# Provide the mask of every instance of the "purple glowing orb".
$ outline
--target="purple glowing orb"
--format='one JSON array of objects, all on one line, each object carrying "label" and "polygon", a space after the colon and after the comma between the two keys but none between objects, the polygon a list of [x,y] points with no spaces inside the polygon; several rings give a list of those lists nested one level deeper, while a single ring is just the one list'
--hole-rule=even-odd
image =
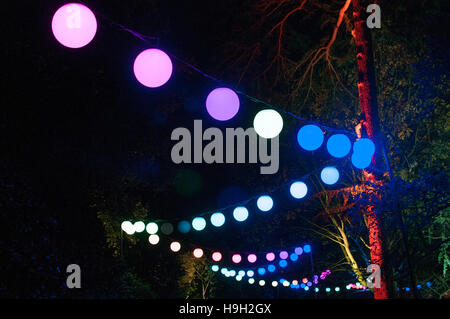
[{"label": "purple glowing orb", "polygon": [[53,34],[59,43],[70,48],[79,48],[88,44],[95,36],[97,29],[97,22],[95,16],[91,10],[82,4],[76,3],[69,3],[59,8],[54,15],[52,21],[52,30]]},{"label": "purple glowing orb", "polygon": [[133,68],[136,79],[142,84],[147,87],[154,88],[159,87],[163,85],[170,79],[172,72],[173,68],[171,60],[169,56],[164,52],[158,49],[148,49],[141,52],[135,59]]},{"label": "purple glowing orb", "polygon": [[238,96],[234,91],[228,88],[221,87],[223,88],[217,88],[210,92],[206,100],[206,109],[210,116],[217,120],[221,121],[225,121],[230,119],[234,117],[237,113],[239,109],[240,103]]}]

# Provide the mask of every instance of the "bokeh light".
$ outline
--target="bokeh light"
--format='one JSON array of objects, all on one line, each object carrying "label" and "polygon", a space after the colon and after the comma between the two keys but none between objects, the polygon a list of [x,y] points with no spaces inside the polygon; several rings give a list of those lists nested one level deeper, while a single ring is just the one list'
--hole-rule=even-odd
[{"label": "bokeh light", "polygon": [[134,228],[137,233],[140,233],[144,231],[145,229],[145,223],[141,221],[139,221],[134,223]]},{"label": "bokeh light", "polygon": [[214,265],[211,267],[212,271],[217,272],[219,270],[219,266],[218,265]]},{"label": "bokeh light", "polygon": [[179,242],[175,241],[170,244],[170,248],[173,252],[177,252],[180,251],[181,247],[181,244]]},{"label": "bokeh light", "polygon": [[303,251],[302,247],[296,247],[294,251],[297,255],[302,255]]},{"label": "bokeh light", "polygon": [[170,223],[163,223],[161,226],[161,232],[166,235],[168,235],[172,234],[172,233],[174,229],[172,224]]},{"label": "bokeh light", "polygon": [[225,218],[224,214],[223,214],[219,212],[215,212],[217,213],[213,213],[210,218],[211,224],[216,227],[221,227],[225,222]]},{"label": "bokeh light", "polygon": [[241,255],[237,254],[234,254],[232,257],[232,262],[238,264],[236,263],[240,263],[242,259]]},{"label": "bokeh light", "polygon": [[264,196],[260,196],[257,200],[257,206],[261,211],[266,212],[272,209],[273,205],[273,200],[270,196],[266,195],[262,195]]},{"label": "bokeh light", "polygon": [[274,265],[270,264],[267,266],[268,271],[271,272],[273,272],[277,269],[276,268]]},{"label": "bokeh light", "polygon": [[279,262],[279,266],[283,268],[285,268],[287,265],[287,261],[285,260],[280,260]]},{"label": "bokeh light", "polygon": [[282,251],[279,253],[279,257],[282,259],[287,259],[288,257],[288,253],[286,251]]},{"label": "bokeh light", "polygon": [[204,229],[206,226],[206,222],[204,218],[202,217],[197,217],[192,220],[192,226],[196,231],[200,231]]},{"label": "bokeh light", "polygon": [[300,199],[306,196],[308,190],[307,186],[304,182],[300,182],[299,181],[292,183],[290,187],[290,193],[294,198],[299,199]]},{"label": "bokeh light", "polygon": [[275,254],[272,252],[270,252],[266,254],[266,260],[269,261],[273,261],[275,258]]},{"label": "bokeh light", "polygon": [[247,273],[248,278],[249,277],[253,277],[254,275],[254,271],[252,270],[248,270]]},{"label": "bokeh light", "polygon": [[158,235],[154,234],[152,234],[151,236],[150,234],[148,241],[149,239],[150,244],[154,245],[158,244],[160,239]]},{"label": "bokeh light", "polygon": [[303,250],[305,253],[310,253],[311,251],[311,247],[308,243],[307,245],[304,245]]},{"label": "bokeh light", "polygon": [[152,222],[151,222],[147,224],[146,229],[147,233],[150,234],[156,234],[158,231],[158,225],[156,223]]},{"label": "bokeh light", "polygon": [[249,263],[253,263],[256,262],[257,258],[258,257],[254,254],[249,254],[251,255],[248,255],[247,259]]},{"label": "bokeh light", "polygon": [[123,223],[122,221],[121,228],[122,230],[129,235],[131,235],[135,233],[135,230],[133,224],[129,221],[124,221]]},{"label": "bokeh light", "polygon": [[203,250],[200,248],[196,248],[195,250],[194,248],[193,254],[195,258],[201,258],[203,255]]},{"label": "bokeh light", "polygon": [[330,137],[327,142],[327,149],[330,154],[334,157],[339,158],[341,158],[345,156],[350,152],[351,148],[351,144],[350,140],[346,135],[342,134],[335,134]]},{"label": "bokeh light", "polygon": [[298,259],[298,255],[296,253],[292,253],[291,255],[290,253],[290,260],[293,261],[297,261]]},{"label": "bokeh light", "polygon": [[322,181],[326,184],[328,185],[332,185],[336,183],[339,179],[339,172],[335,167],[329,166],[330,167],[325,167],[321,172],[320,176]]},{"label": "bokeh light", "polygon": [[242,206],[238,206],[240,207],[236,207],[233,212],[233,216],[237,222],[238,221],[241,222],[246,220],[247,219],[249,214],[247,208],[246,208]]},{"label": "bokeh light", "polygon": [[178,224],[178,229],[180,233],[188,233],[190,231],[191,227],[190,223],[187,221],[180,221]]},{"label": "bokeh light", "polygon": [[219,252],[214,252],[212,255],[212,259],[217,262],[219,262],[222,258],[222,254]]},{"label": "bokeh light", "polygon": [[257,269],[257,271],[259,275],[264,275],[266,272],[265,268],[261,267]]}]

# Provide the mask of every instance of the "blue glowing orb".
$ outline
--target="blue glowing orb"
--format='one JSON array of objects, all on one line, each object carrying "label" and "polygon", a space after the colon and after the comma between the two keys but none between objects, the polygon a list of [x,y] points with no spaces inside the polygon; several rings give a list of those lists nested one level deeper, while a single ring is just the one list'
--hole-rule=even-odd
[{"label": "blue glowing orb", "polygon": [[294,198],[299,199],[300,199],[306,196],[308,189],[306,184],[302,182],[295,182],[291,184],[290,189],[290,193]]},{"label": "blue glowing orb", "polygon": [[309,245],[304,245],[303,250],[305,253],[310,253],[311,251],[311,246]]},{"label": "blue glowing orb", "polygon": [[334,167],[330,167],[332,166],[328,167],[325,167],[321,172],[321,176],[320,174],[321,179],[324,183],[328,185],[332,185],[336,183],[338,181],[339,177],[339,171]]},{"label": "blue glowing orb", "polygon": [[273,205],[273,200],[270,196],[266,195],[262,195],[264,196],[260,196],[257,201],[257,206],[261,211],[266,212],[272,209]]},{"label": "blue glowing orb", "polygon": [[197,217],[192,220],[192,226],[196,231],[200,231],[204,229],[206,226],[206,222],[204,218],[202,217]]},{"label": "blue glowing orb", "polygon": [[302,255],[303,251],[302,247],[296,247],[294,251],[297,255]]},{"label": "blue glowing orb", "polygon": [[351,148],[351,144],[350,140],[346,135],[342,134],[335,134],[330,137],[327,142],[327,149],[330,154],[334,157],[339,158],[341,158],[345,156],[350,152]]},{"label": "blue glowing orb", "polygon": [[191,227],[190,223],[187,221],[180,221],[178,225],[178,229],[180,233],[188,233],[190,231]]},{"label": "blue glowing orb", "polygon": [[219,270],[219,266],[218,265],[214,265],[210,268],[212,268],[212,271],[217,272]]},{"label": "blue glowing orb", "polygon": [[274,265],[270,264],[269,264],[267,268],[269,272],[274,272],[276,268]]},{"label": "blue glowing orb", "polygon": [[298,255],[296,253],[292,253],[291,255],[290,253],[290,260],[293,261],[297,261],[298,259]]},{"label": "blue glowing orb", "polygon": [[279,266],[283,268],[285,268],[287,265],[287,261],[285,260],[280,260],[279,262]]},{"label": "blue glowing orb", "polygon": [[235,220],[240,222],[245,221],[248,217],[249,213],[247,209],[248,208],[246,208],[242,206],[238,206],[240,207],[236,207],[233,212],[233,216],[235,219]]},{"label": "blue glowing orb", "polygon": [[322,145],[324,138],[323,132],[318,126],[314,125],[304,125],[298,132],[297,136],[297,140],[299,144],[302,148],[306,150],[311,151],[318,149]]},{"label": "blue glowing orb", "polygon": [[354,142],[353,149],[353,153],[360,154],[362,155],[360,156],[371,157],[374,155],[375,151],[375,146],[373,142],[368,138],[362,138]]},{"label": "blue glowing orb", "polygon": [[216,227],[218,227],[222,226],[225,222],[225,218],[224,214],[223,214],[219,212],[215,212],[217,213],[213,213],[210,218],[211,224]]},{"label": "blue glowing orb", "polygon": [[364,169],[370,166],[371,162],[371,157],[369,157],[365,155],[357,153],[353,153],[351,157],[352,164],[357,168],[360,169]]},{"label": "blue glowing orb", "polygon": [[257,271],[259,275],[264,275],[266,272],[265,268],[261,267],[260,269],[259,267]]}]

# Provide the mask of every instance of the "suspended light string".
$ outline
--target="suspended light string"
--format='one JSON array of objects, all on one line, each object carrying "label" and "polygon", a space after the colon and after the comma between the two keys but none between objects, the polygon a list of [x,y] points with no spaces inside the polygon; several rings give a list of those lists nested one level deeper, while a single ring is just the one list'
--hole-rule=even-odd
[{"label": "suspended light string", "polygon": [[[227,84],[226,82],[217,78],[202,70],[198,67],[171,53],[166,52],[169,57],[201,75],[202,76],[222,85],[232,88],[238,94],[248,99],[257,104],[260,104],[283,113],[309,124],[314,124],[319,126],[330,132],[343,132],[354,136],[358,136],[355,132],[349,130],[330,127],[317,121],[309,120],[284,109],[276,105],[250,95],[242,91],[237,89],[232,85]],[[113,26],[118,27],[119,29],[128,33],[142,41],[146,42],[155,47],[159,47],[160,43],[160,38],[158,37],[144,35],[119,23],[97,10],[91,10],[85,6],[80,4],[75,7],[74,4],[67,4],[59,9],[58,12],[65,7],[72,5],[73,10],[80,10],[83,15],[83,18],[87,16],[89,12],[95,12],[95,14],[108,22]],[[61,19],[66,18],[67,20],[69,12],[65,15],[61,15]],[[95,22],[95,27],[93,35],[95,35],[96,29],[96,20]],[[92,40],[93,37],[83,45],[84,46]],[[61,44],[68,46],[67,44],[60,40]],[[54,35],[55,33],[55,28],[53,27]]]}]

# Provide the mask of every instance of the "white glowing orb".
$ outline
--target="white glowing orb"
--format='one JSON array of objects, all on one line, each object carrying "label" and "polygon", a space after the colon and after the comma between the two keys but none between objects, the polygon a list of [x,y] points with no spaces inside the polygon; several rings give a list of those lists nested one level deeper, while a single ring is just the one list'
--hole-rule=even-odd
[{"label": "white glowing orb", "polygon": [[149,236],[149,240],[150,244],[154,245],[158,244],[160,239],[158,235],[153,234]]},{"label": "white glowing orb", "polygon": [[257,113],[255,117],[253,122],[253,126],[256,132],[259,136],[267,139],[274,138],[279,135],[283,127],[283,120],[281,116],[277,111],[270,109],[266,109]]},{"label": "white glowing orb", "polygon": [[178,242],[175,241],[170,244],[170,249],[174,252],[176,252],[180,251],[181,248],[181,244]]}]

